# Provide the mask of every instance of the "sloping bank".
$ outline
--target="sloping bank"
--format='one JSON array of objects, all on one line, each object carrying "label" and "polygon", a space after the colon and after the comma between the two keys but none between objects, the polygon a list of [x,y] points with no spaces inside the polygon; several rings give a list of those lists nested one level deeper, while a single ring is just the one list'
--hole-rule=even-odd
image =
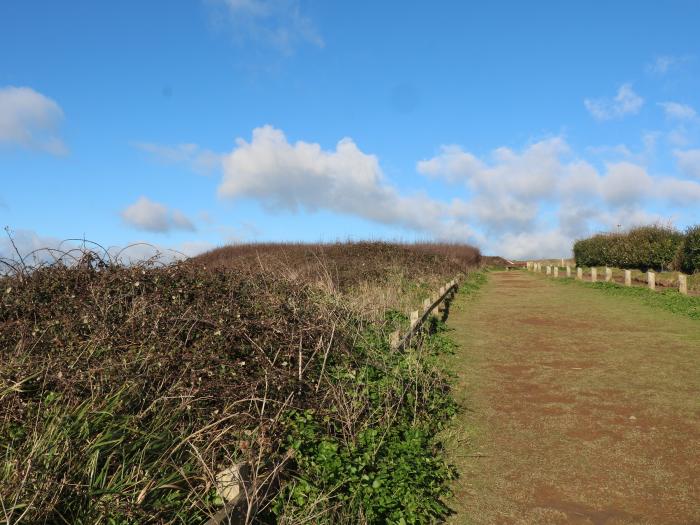
[{"label": "sloping bank", "polygon": [[439,357],[451,348],[440,321],[432,319],[428,333],[402,352],[389,348],[389,333],[408,324],[405,314],[456,274],[468,283],[480,255],[472,247],[359,243],[315,247],[275,245],[163,266],[148,264],[127,267],[88,252],[70,265],[60,263],[35,269],[21,268],[1,280],[0,341],[0,498],[7,523],[203,523],[223,507],[215,475],[230,465],[246,466],[244,521],[277,523],[430,523],[448,513],[443,501],[451,474],[434,435],[456,411]]}]

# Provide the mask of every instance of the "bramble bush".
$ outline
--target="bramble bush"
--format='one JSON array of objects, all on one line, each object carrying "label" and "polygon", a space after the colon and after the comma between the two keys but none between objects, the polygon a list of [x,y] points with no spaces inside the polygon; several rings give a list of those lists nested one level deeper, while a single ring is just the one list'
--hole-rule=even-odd
[{"label": "bramble bush", "polygon": [[438,355],[451,349],[436,317],[406,350],[390,349],[389,334],[409,323],[404,311],[420,302],[445,281],[460,274],[464,291],[473,289],[482,274],[472,271],[480,256],[477,249],[458,245],[403,245],[387,243],[340,243],[332,245],[244,246],[213,252],[202,258],[167,264],[154,260],[124,265],[110,254],[81,249],[53,253],[56,261],[27,266],[25,257],[0,263],[0,523],[149,524],[199,525],[221,510],[223,501],[214,486],[217,471],[240,464],[251,474],[243,505],[250,523],[346,523],[351,524],[432,523],[446,514],[443,498],[451,472],[434,434],[455,409]]}]

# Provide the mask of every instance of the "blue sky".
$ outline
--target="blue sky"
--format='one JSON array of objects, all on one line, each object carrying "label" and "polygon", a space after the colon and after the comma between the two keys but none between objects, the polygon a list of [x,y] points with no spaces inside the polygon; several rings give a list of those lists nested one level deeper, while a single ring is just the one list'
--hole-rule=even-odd
[{"label": "blue sky", "polygon": [[140,241],[190,254],[229,242],[366,238],[462,240],[480,245],[485,252],[520,257],[568,255],[573,238],[647,222],[670,222],[681,228],[700,221],[700,43],[700,2],[613,2],[343,2],[311,0],[193,0],[189,2],[57,2],[24,0],[0,3],[0,224],[10,226],[22,251],[78,237],[117,247]]}]

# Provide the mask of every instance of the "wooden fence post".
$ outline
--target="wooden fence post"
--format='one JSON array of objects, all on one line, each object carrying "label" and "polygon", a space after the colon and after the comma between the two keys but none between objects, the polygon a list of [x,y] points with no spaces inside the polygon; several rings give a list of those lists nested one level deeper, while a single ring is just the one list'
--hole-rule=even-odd
[{"label": "wooden fence post", "polygon": [[606,266],[605,271],[605,280],[606,282],[610,282],[612,279],[612,269]]},{"label": "wooden fence post", "polygon": [[583,280],[583,271],[581,267],[577,267],[577,274],[576,279],[579,280]]},{"label": "wooden fence post", "polygon": [[654,290],[656,286],[655,281],[655,273],[652,271],[648,271],[647,274],[647,281],[649,289]]},{"label": "wooden fence post", "polygon": [[591,268],[591,282],[597,282],[597,268],[593,267],[595,268]]},{"label": "wooden fence post", "polygon": [[571,267],[570,265],[566,265],[566,277],[569,278],[571,277]]},{"label": "wooden fence post", "polygon": [[626,270],[628,269],[624,270],[624,285],[628,287],[630,287],[632,285],[631,276],[631,270]]},{"label": "wooden fence post", "polygon": [[679,292],[684,295],[688,295],[687,281],[687,277],[685,274],[679,273],[678,279],[679,281]]},{"label": "wooden fence post", "polygon": [[397,349],[399,345],[400,337],[400,332],[397,330],[390,334],[390,347],[393,349]]}]

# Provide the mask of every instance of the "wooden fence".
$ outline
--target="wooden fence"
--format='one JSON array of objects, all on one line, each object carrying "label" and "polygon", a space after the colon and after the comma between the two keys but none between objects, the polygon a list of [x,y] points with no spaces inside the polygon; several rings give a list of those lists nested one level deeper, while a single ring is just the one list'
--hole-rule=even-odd
[{"label": "wooden fence", "polygon": [[425,299],[422,306],[422,310],[417,310],[410,312],[409,316],[410,322],[409,329],[403,334],[398,330],[392,333],[390,337],[390,344],[392,348],[397,349],[404,348],[426,320],[432,315],[436,315],[443,311],[446,304],[448,304],[458,287],[457,279],[454,279],[441,288],[438,293],[429,298]]},{"label": "wooden fence", "polygon": [[[687,275],[678,272],[678,291],[684,295],[688,295]],[[656,290],[656,273],[652,271],[646,272],[646,284],[649,289]],[[537,273],[541,273],[543,268],[542,263],[534,261],[528,261],[526,265],[528,271],[532,271]],[[544,268],[547,275],[557,278],[559,275],[559,266],[545,265]],[[624,286],[632,286],[632,270],[624,269]],[[598,268],[592,266],[589,270],[589,278],[590,282],[598,282]],[[604,277],[602,276],[605,282],[614,282],[612,268],[605,267],[604,272]],[[584,280],[584,275],[583,268],[577,266],[576,271],[576,280]],[[566,265],[566,277],[571,277],[572,273],[572,269],[570,265]]]}]

